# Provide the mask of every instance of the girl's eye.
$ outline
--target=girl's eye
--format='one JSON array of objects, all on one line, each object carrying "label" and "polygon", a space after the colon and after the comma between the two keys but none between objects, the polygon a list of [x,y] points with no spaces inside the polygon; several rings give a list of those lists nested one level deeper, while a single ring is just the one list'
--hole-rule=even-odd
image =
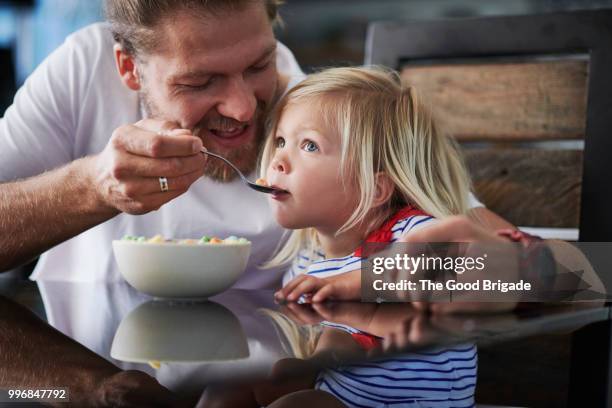
[{"label": "girl's eye", "polygon": [[319,150],[318,146],[313,142],[311,141],[306,141],[303,146],[303,149],[308,152],[314,152]]},{"label": "girl's eye", "polygon": [[276,148],[283,148],[285,145],[285,141],[283,137],[277,137],[275,143]]}]

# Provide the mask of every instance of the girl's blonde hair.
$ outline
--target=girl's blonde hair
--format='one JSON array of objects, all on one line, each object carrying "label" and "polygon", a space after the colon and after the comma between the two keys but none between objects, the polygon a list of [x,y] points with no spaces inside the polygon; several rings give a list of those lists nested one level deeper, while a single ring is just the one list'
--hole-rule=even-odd
[{"label": "girl's blonde hair", "polygon": [[285,352],[294,357],[301,359],[306,359],[313,355],[317,345],[319,338],[322,333],[322,327],[319,325],[299,325],[283,313],[268,309],[261,308],[259,312],[270,318],[281,341]]},{"label": "girl's blonde hair", "polygon": [[[466,213],[470,183],[468,175],[456,143],[438,130],[431,113],[421,100],[414,88],[403,84],[397,72],[380,67],[358,67],[354,68],[332,68],[310,75],[281,98],[269,119],[267,139],[262,154],[260,173],[264,179],[275,150],[275,135],[280,117],[287,106],[299,103],[310,103],[310,107],[317,107],[325,124],[341,138],[340,172],[346,184],[357,186],[360,196],[357,208],[337,233],[341,233],[358,225],[367,225],[369,231],[376,229],[397,210],[411,204],[436,218]],[[268,263],[269,267],[290,262],[301,249],[316,250],[318,245],[316,232],[311,228],[293,231],[287,242]],[[377,173],[385,173],[396,188],[388,203],[372,213],[375,198]]]}]

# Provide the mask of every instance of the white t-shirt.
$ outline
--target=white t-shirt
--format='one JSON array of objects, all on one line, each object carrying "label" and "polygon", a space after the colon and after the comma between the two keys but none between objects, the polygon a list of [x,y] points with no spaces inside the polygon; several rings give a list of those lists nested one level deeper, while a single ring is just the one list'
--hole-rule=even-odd
[{"label": "white t-shirt", "polygon": [[[33,176],[65,164],[84,156],[99,153],[104,149],[114,129],[122,125],[137,122],[143,118],[137,93],[130,90],[121,83],[115,65],[113,54],[113,40],[107,24],[99,23],[87,27],[73,34],[36,69],[16,95],[14,103],[0,120],[0,182]],[[139,216],[121,214],[53,248],[41,256],[32,279],[82,281],[121,281],[111,246],[112,240],[121,238],[125,234],[147,236],[161,234],[167,237],[196,238],[205,235],[224,237],[231,235],[244,237],[252,241],[252,252],[246,272],[236,284],[237,288],[271,288],[280,286],[281,272],[277,270],[261,270],[256,267],[270,257],[280,240],[283,232],[272,217],[265,195],[250,190],[239,181],[223,184],[201,177],[186,193],[154,212]],[[277,64],[279,71],[290,77],[290,86],[302,79],[304,75],[292,54],[285,46],[278,43]]]}]

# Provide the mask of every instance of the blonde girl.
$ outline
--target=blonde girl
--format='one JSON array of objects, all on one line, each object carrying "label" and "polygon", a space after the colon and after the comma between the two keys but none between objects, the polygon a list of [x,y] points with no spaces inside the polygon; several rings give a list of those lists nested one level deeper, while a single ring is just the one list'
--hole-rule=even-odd
[{"label": "blonde girl", "polygon": [[293,230],[287,242],[269,262],[269,266],[292,262],[283,279],[283,289],[276,294],[279,299],[296,300],[303,294],[314,295],[313,301],[323,300],[325,281],[347,277],[351,271],[354,277],[360,267],[360,245],[364,242],[392,242],[414,230],[434,222],[436,218],[465,213],[467,209],[470,184],[467,173],[455,143],[438,130],[431,114],[412,87],[404,85],[395,71],[375,67],[333,68],[311,75],[287,93],[279,102],[271,116],[268,138],[264,147],[261,163],[261,174],[273,186],[286,191],[271,197],[271,208],[278,222],[286,228]]}]

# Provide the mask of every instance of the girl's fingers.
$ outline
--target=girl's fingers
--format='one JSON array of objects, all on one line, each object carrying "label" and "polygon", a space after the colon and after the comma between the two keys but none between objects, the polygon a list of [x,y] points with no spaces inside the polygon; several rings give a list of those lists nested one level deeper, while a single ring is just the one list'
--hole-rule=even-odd
[{"label": "girl's fingers", "polygon": [[323,282],[316,278],[312,278],[310,279],[305,279],[301,282],[291,291],[287,297],[288,301],[294,301],[298,299],[302,295],[306,293],[310,293],[314,291],[320,287]]},{"label": "girl's fingers", "polygon": [[289,293],[296,287],[305,279],[309,276],[305,275],[300,275],[292,280],[288,283],[282,288],[278,291],[274,295],[277,300],[282,300],[286,299]]},{"label": "girl's fingers", "polygon": [[316,303],[325,301],[325,300],[333,298],[335,294],[336,285],[333,283],[329,283],[324,285],[314,294],[312,298],[312,302]]}]

